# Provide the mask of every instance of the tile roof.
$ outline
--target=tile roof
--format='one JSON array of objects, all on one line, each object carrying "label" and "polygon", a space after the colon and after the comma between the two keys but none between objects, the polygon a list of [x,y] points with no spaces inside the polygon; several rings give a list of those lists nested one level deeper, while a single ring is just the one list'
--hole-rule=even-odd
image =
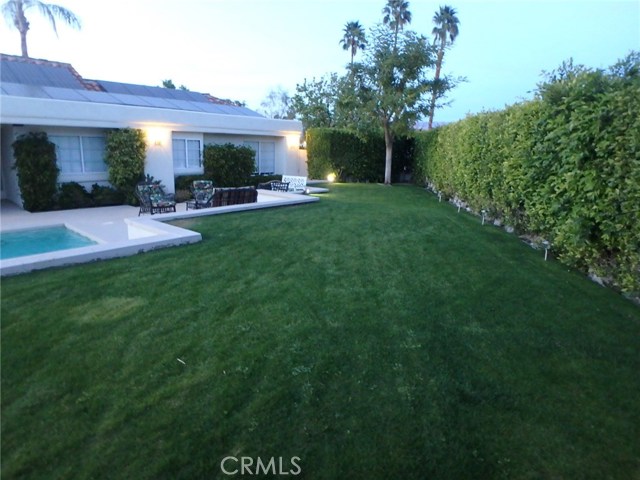
[{"label": "tile roof", "polygon": [[260,117],[261,115],[245,107],[238,106],[233,102],[202,93],[152,86],[148,86],[98,80],[85,79],[68,63],[0,54],[0,78],[2,94],[9,95],[68,100],[174,109],[232,115],[255,116]]}]

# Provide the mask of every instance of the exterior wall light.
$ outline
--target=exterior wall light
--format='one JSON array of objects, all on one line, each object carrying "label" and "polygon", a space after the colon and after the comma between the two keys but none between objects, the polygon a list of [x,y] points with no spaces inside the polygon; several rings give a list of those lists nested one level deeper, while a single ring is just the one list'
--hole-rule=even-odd
[{"label": "exterior wall light", "polygon": [[300,143],[300,138],[299,134],[291,135],[291,134],[286,136],[286,141],[288,148],[293,149],[299,149]]},{"label": "exterior wall light", "polygon": [[149,127],[145,129],[146,131],[147,138],[149,146],[161,147],[163,144],[163,139],[166,134],[165,130],[161,128],[157,127]]}]

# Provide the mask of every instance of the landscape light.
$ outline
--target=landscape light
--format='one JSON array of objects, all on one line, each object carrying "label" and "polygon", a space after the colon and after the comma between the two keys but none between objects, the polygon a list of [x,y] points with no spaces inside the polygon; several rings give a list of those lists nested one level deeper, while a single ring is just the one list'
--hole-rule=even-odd
[{"label": "landscape light", "polygon": [[547,261],[548,255],[548,250],[549,250],[551,245],[549,241],[545,240],[542,243],[542,245],[545,251],[544,256],[544,260]]},{"label": "landscape light", "polygon": [[486,210],[482,209],[484,210],[481,210],[482,218],[482,225],[484,225],[485,221]]},{"label": "landscape light", "polygon": [[334,182],[336,178],[336,175],[333,173],[331,173],[327,175],[327,180],[330,182]]}]

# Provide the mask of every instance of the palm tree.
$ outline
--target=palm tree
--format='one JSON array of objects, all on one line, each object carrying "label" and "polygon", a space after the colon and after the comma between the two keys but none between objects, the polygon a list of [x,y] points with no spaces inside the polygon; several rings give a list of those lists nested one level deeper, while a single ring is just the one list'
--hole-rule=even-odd
[{"label": "palm tree", "polygon": [[[436,25],[431,32],[434,36],[434,45],[438,45],[438,50],[436,63],[435,82],[436,86],[439,79],[445,50],[448,45],[452,45],[459,32],[458,26],[459,20],[456,15],[457,13],[453,7],[447,6],[442,7],[434,14],[433,21]],[[430,107],[428,129],[432,128],[436,99],[437,89],[434,88]]]},{"label": "palm tree", "polygon": [[80,21],[73,12],[59,5],[45,3],[38,0],[6,0],[2,6],[2,12],[8,23],[13,24],[19,32],[21,37],[22,57],[28,57],[26,37],[30,25],[26,17],[25,13],[29,8],[36,7],[42,15],[48,18],[56,35],[57,35],[56,19],[62,20],[71,27],[77,28],[81,28]]},{"label": "palm tree", "polygon": [[384,15],[383,23],[393,30],[394,34],[394,51],[397,44],[398,33],[402,30],[405,24],[411,23],[412,18],[411,13],[408,9],[409,5],[409,1],[399,0],[387,0],[387,4],[382,11]]},{"label": "palm tree", "polygon": [[351,49],[351,68],[353,66],[354,57],[359,49],[363,51],[366,47],[366,41],[364,29],[357,20],[353,22],[347,22],[344,28],[344,36],[340,41],[345,51]]}]

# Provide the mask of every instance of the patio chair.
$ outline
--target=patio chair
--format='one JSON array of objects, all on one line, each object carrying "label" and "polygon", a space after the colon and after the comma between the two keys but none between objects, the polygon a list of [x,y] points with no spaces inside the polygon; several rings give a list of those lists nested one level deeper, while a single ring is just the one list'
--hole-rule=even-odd
[{"label": "patio chair", "polygon": [[212,206],[215,191],[212,180],[197,180],[192,182],[191,191],[194,198],[186,202],[186,209],[189,210],[189,208],[194,209],[208,208]]},{"label": "patio chair", "polygon": [[278,180],[272,180],[267,182],[258,184],[257,189],[261,189],[275,191],[287,192],[289,188],[289,183]]},{"label": "patio chair", "polygon": [[274,180],[270,182],[271,186],[271,190],[274,191],[287,192],[289,189],[289,183],[275,180]]},{"label": "patio chair", "polygon": [[143,213],[149,213],[152,215],[155,213],[161,213],[176,212],[176,203],[173,195],[165,193],[162,186],[159,182],[141,182],[136,185],[135,193],[140,203],[139,217]]},{"label": "patio chair", "polygon": [[282,182],[288,183],[289,187],[289,192],[298,193],[306,193],[307,176],[300,176],[282,175]]}]

